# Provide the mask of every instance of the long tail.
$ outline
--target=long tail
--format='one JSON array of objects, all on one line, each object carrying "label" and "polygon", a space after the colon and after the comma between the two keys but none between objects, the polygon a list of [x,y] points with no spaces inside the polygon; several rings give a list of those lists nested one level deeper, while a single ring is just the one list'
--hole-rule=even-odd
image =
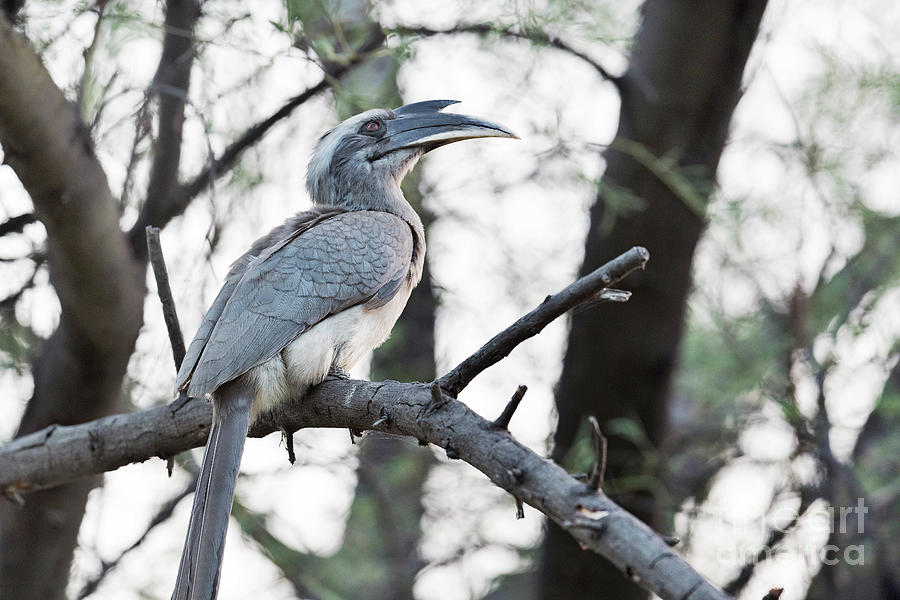
[{"label": "long tail", "polygon": [[214,393],[213,423],[204,455],[195,495],[187,534],[172,600],[212,600],[216,599],[227,528],[238,471],[251,416],[252,396],[246,386],[236,383],[228,383]]}]

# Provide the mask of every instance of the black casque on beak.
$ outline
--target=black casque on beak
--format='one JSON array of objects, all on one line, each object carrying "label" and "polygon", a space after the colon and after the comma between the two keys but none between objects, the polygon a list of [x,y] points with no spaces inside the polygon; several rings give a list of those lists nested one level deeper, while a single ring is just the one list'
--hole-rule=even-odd
[{"label": "black casque on beak", "polygon": [[403,148],[421,147],[427,152],[443,145],[462,140],[485,137],[518,138],[514,133],[496,124],[471,116],[439,112],[446,107],[459,101],[453,100],[429,100],[405,105],[394,110],[395,118],[385,121],[386,131],[376,147],[376,158]]}]

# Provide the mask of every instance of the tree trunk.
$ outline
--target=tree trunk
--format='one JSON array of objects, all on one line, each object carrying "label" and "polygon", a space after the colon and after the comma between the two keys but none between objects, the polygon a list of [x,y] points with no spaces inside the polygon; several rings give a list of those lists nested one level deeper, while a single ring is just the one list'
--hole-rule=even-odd
[{"label": "tree trunk", "polygon": [[[575,440],[579,427],[590,413],[597,416],[602,427],[617,417],[636,418],[653,445],[658,445],[664,432],[668,389],[676,357],[691,280],[692,257],[705,223],[703,214],[726,138],[733,110],[740,97],[742,76],[767,1],[763,0],[735,0],[698,4],[684,0],[647,0],[626,75],[621,79],[621,114],[616,138],[604,155],[607,163],[603,186],[592,209],[582,274],[635,244],[647,246],[653,259],[648,270],[628,282],[635,293],[627,304],[581,312],[573,315],[563,369],[556,396],[559,415],[553,458],[561,462]],[[639,598],[647,595],[609,564],[602,570],[558,527],[550,523],[539,566],[540,598]],[[656,512],[655,500],[647,491],[613,494],[615,479],[640,471],[642,453],[625,439],[613,436],[609,441],[607,480],[612,480],[606,491],[648,524]],[[641,203],[634,211],[614,213],[613,193],[620,198],[624,189]],[[685,195],[673,182],[690,182],[692,191]]]},{"label": "tree trunk", "polygon": [[[0,141],[6,158],[32,199],[37,216],[46,228],[50,275],[61,309],[58,328],[43,344],[33,364],[34,391],[18,429],[19,436],[56,424],[67,425],[85,422],[115,412],[122,396],[122,383],[142,321],[145,286],[146,255],[141,245],[136,253],[119,226],[120,213],[77,107],[67,101],[27,42],[0,15]],[[69,570],[88,495],[101,478],[89,478],[28,495],[22,506],[0,501],[0,598],[45,600],[64,599]],[[191,31],[199,12],[194,2],[169,2],[182,10],[167,12],[167,25],[180,32]],[[166,113],[179,122],[167,124],[177,129],[173,144],[180,146],[180,120],[183,116],[183,99],[180,114]],[[191,62],[180,53],[169,60],[182,62],[179,71],[189,73]],[[178,32],[179,42],[192,48],[191,39]],[[171,179],[177,177],[177,154],[175,164],[169,166]],[[175,35],[167,35],[166,48]],[[159,181],[162,173],[154,173],[154,180]]]}]

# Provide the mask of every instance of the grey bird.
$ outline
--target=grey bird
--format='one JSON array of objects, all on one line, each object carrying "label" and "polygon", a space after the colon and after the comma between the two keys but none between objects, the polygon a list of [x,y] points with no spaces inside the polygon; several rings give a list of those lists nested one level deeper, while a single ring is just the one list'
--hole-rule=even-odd
[{"label": "grey bird", "polygon": [[213,404],[213,421],[201,468],[172,600],[213,600],[217,595],[225,538],[241,456],[249,426],[258,415],[286,400],[301,397],[309,388],[323,381],[332,369],[346,370],[386,339],[422,274],[425,252],[423,223],[401,193],[400,182],[421,156],[432,149],[461,140],[484,137],[517,137],[504,127],[473,117],[440,111],[457,101],[435,100],[405,105],[394,110],[376,109],[349,118],[320,138],[308,167],[306,184],[314,207],[293,216],[261,238],[231,266],[223,286],[205,316],[177,374],[176,392],[191,397],[210,397]]}]

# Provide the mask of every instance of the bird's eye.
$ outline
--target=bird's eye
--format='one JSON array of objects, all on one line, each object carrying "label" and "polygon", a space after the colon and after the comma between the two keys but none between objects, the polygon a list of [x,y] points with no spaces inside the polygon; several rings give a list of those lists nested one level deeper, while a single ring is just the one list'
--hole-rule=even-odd
[{"label": "bird's eye", "polygon": [[370,120],[363,124],[361,129],[361,133],[370,134],[377,134],[381,132],[383,128],[382,122],[377,120]]}]

